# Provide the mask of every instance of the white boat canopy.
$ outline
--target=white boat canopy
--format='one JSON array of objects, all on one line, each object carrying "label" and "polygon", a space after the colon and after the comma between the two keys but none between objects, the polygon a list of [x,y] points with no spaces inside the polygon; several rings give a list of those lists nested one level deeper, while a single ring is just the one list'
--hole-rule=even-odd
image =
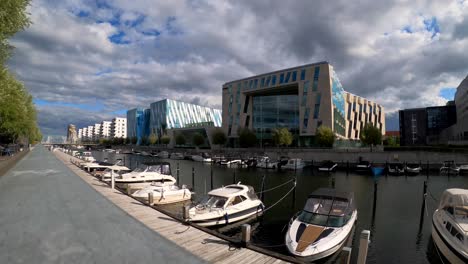
[{"label": "white boat canopy", "polygon": [[448,189],[444,191],[440,200],[439,209],[445,210],[456,217],[468,218],[468,190],[463,189],[451,188],[453,189]]}]

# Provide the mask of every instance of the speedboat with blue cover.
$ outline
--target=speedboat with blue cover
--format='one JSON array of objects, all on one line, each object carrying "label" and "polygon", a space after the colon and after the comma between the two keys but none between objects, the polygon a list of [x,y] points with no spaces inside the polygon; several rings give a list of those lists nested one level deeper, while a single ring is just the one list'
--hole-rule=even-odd
[{"label": "speedboat with blue cover", "polygon": [[324,188],[320,188],[309,195],[303,210],[291,219],[285,239],[286,246],[293,255],[303,257],[305,261],[313,261],[327,257],[338,251],[345,243],[352,232],[355,223],[357,219],[357,211],[354,204],[354,194],[351,192],[339,192],[334,189]]}]

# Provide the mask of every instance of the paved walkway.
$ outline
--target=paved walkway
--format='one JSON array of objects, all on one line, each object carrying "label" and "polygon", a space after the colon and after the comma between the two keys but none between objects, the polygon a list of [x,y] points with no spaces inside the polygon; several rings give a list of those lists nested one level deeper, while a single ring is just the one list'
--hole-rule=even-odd
[{"label": "paved walkway", "polygon": [[0,178],[0,263],[202,263],[200,259],[146,227],[99,194],[79,177],[72,172],[51,153],[39,145],[4,176]]}]

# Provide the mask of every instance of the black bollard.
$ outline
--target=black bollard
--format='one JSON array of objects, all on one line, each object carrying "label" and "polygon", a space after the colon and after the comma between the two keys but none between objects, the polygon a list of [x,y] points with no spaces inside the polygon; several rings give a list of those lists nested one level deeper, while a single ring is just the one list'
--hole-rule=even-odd
[{"label": "black bollard", "polygon": [[213,168],[211,165],[210,177],[210,181],[211,185],[210,186],[211,188],[209,189],[213,190],[214,186],[213,179]]},{"label": "black bollard", "polygon": [[264,198],[265,196],[264,192],[265,186],[265,173],[262,177],[261,190],[261,201],[264,202]]},{"label": "black bollard", "polygon": [[335,188],[335,177],[332,177],[331,180],[331,186],[334,190]]},{"label": "black bollard", "polygon": [[177,171],[176,169],[177,175],[177,182],[180,186],[179,175],[180,173],[179,162],[177,162]]},{"label": "black bollard", "polygon": [[195,171],[193,165],[192,167],[192,190],[194,190],[195,182]]},{"label": "black bollard", "polygon": [[421,228],[423,223],[424,217],[425,206],[427,193],[427,181],[424,181],[423,190],[423,198],[421,210],[420,217],[420,228]]}]

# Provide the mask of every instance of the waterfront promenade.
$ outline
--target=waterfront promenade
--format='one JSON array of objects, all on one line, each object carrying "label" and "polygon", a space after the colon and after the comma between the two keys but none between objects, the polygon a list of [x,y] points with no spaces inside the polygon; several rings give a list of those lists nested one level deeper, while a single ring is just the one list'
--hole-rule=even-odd
[{"label": "waterfront promenade", "polygon": [[103,197],[42,146],[38,145],[0,179],[0,263],[203,263],[204,261],[150,229]]}]

